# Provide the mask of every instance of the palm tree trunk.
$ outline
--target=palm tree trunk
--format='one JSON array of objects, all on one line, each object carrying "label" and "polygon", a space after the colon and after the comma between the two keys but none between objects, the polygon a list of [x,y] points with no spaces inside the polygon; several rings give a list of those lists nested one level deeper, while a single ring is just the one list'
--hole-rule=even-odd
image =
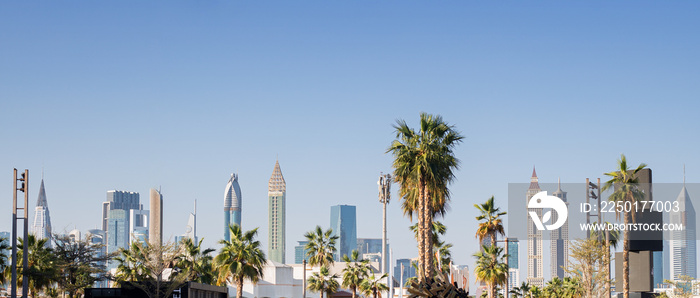
[{"label": "palm tree trunk", "polygon": [[353,287],[352,290],[352,298],[356,298],[356,287]]},{"label": "palm tree trunk", "polygon": [[423,208],[422,210],[424,219],[423,230],[424,251],[426,255],[425,261],[424,265],[425,269],[426,278],[434,276],[433,270],[434,266],[433,259],[432,227],[432,210],[430,200],[430,194],[425,183],[423,183]]},{"label": "palm tree trunk", "polygon": [[418,220],[418,241],[420,272],[419,276],[419,281],[425,280],[428,276],[426,269],[426,258],[424,230],[425,223],[425,219],[423,210],[426,208],[424,199],[425,195],[425,187],[424,189],[425,181],[421,177],[420,184],[418,203],[418,209],[416,213]]},{"label": "palm tree trunk", "polygon": [[237,279],[237,298],[242,298],[243,290],[242,291],[243,285],[243,278],[242,276]]},{"label": "palm tree trunk", "polygon": [[[629,234],[628,229],[624,229],[623,253],[623,298],[629,298],[630,289],[629,284]],[[624,221],[625,225],[629,224],[629,219],[630,213],[625,213],[624,217]]]}]

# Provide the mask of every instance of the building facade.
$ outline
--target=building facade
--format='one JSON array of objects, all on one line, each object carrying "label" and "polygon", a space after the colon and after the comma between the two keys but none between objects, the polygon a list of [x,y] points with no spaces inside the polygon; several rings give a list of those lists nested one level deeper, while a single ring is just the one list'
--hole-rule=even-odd
[{"label": "building facade", "polygon": [[242,196],[237,174],[232,173],[225,189],[224,212],[224,238],[226,241],[230,241],[230,235],[229,226],[234,223],[241,226]]},{"label": "building facade", "polygon": [[[111,190],[107,192],[107,199],[103,204],[102,212],[103,224],[103,230],[105,234],[106,241],[107,253],[118,252],[120,248],[127,248],[130,242],[130,210],[142,210],[139,193],[133,192]],[[115,265],[113,261],[109,263],[110,268]]]},{"label": "building facade", "polygon": [[[561,279],[565,278],[565,270],[568,266],[569,247],[568,220],[561,228],[551,231],[551,250],[550,248],[551,255],[551,259],[550,263],[551,267],[551,278],[557,277]],[[551,194],[561,199],[568,208],[567,193],[561,189],[561,184],[559,180],[558,189]],[[554,212],[551,219],[552,223],[557,222],[559,214]]]},{"label": "building facade", "polygon": [[149,210],[140,210],[131,209],[129,212],[129,243],[138,242],[145,243],[148,239],[150,216]]},{"label": "building facade", "polygon": [[43,178],[42,179],[36,205],[32,230],[37,240],[42,239],[47,239],[47,245],[50,245],[52,232],[51,222]]},{"label": "building facade", "polygon": [[684,184],[676,200],[679,207],[680,212],[672,212],[670,215],[670,224],[682,224],[685,228],[684,230],[671,232],[670,251],[670,276],[673,280],[677,280],[681,275],[692,277],[693,279],[697,278],[697,260],[696,214],[688,193]]},{"label": "building facade", "polygon": [[[381,258],[382,254],[382,238],[357,238],[357,249],[361,258],[380,263],[382,262]],[[389,268],[390,264],[390,260],[387,258],[384,263],[385,268]],[[387,243],[386,250],[388,253],[390,250],[390,245],[391,244]]]},{"label": "building facade", "polygon": [[280,166],[277,160],[268,184],[268,200],[269,206],[268,213],[269,217],[268,228],[268,258],[275,262],[285,264],[286,218],[286,183],[282,174]]},{"label": "building facade", "polygon": [[357,249],[357,236],[356,229],[357,231],[356,218],[356,207],[348,205],[339,205],[335,206],[331,206],[330,221],[330,225],[334,236],[338,236],[338,240],[335,245],[337,249],[333,259],[336,261],[340,261],[344,255],[351,256],[352,250]]},{"label": "building facade", "polygon": [[159,190],[154,189],[150,189],[150,221],[148,229],[149,229],[149,239],[150,243],[158,244],[162,244],[163,226],[163,197]]},{"label": "building facade", "polygon": [[[544,287],[543,264],[543,250],[542,231],[538,230],[530,216],[527,217],[528,243],[527,251],[528,259],[527,276],[526,280],[530,285],[534,285],[542,288]],[[527,190],[525,206],[526,206],[526,212],[535,212],[542,219],[542,209],[527,209],[527,205],[529,201],[533,196],[541,191],[535,169],[533,166],[533,171],[529,188]]]},{"label": "building facade", "polygon": [[298,245],[296,246],[295,247],[295,264],[303,264],[303,261],[306,260],[308,264],[309,259],[307,255],[307,251],[304,247],[310,242],[308,241],[298,241]]}]

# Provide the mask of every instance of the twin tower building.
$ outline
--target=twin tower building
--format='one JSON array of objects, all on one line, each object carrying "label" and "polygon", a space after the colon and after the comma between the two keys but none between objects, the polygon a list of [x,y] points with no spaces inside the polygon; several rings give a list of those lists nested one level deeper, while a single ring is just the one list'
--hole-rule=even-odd
[{"label": "twin tower building", "polygon": [[[285,214],[286,204],[286,184],[280,168],[279,162],[276,161],[272,175],[268,183],[268,216],[269,220],[268,225],[268,258],[273,261],[284,264],[285,262],[285,246],[286,218]],[[225,188],[224,213],[224,239],[229,242],[231,238],[229,227],[232,223],[241,226],[242,196],[237,174],[232,174]]]}]

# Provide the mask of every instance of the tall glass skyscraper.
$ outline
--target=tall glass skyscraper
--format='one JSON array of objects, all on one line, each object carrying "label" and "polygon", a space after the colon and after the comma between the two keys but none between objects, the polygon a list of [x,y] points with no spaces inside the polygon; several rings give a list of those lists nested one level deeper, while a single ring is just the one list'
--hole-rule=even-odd
[{"label": "tall glass skyscraper", "polygon": [[284,264],[285,263],[286,219],[285,215],[286,209],[286,183],[282,174],[278,161],[277,160],[274,169],[268,184],[269,219],[268,226],[269,231],[268,236],[268,258],[273,261]]},{"label": "tall glass skyscraper", "polygon": [[[565,223],[561,228],[551,231],[551,251],[550,249],[551,257],[550,266],[551,266],[551,278],[557,277],[561,279],[565,278],[565,268],[568,268],[569,246],[568,223]],[[561,199],[568,206],[569,204],[567,200],[567,192],[562,190],[560,181],[558,181],[558,189],[551,194]],[[551,220],[552,223],[557,222],[559,214],[553,213]]]},{"label": "tall glass skyscraper", "polygon": [[[106,235],[106,239],[107,253],[117,252],[120,248],[124,248],[128,247],[130,238],[130,210],[142,210],[139,193],[113,190],[107,191],[107,201],[103,203],[103,229]],[[109,267],[115,266],[114,262],[110,262]]]},{"label": "tall glass skyscraper", "polygon": [[336,243],[337,250],[334,256],[335,261],[340,261],[344,255],[351,256],[352,250],[356,250],[357,246],[356,207],[348,205],[338,205],[336,206],[331,206],[330,222],[330,226],[333,232],[333,235],[339,237]]},{"label": "tall glass skyscraper", "polygon": [[225,192],[224,211],[224,238],[226,241],[230,241],[230,233],[229,228],[230,224],[234,223],[241,226],[241,218],[242,196],[240,187],[238,181],[238,175],[232,173],[230,178],[226,186]]},{"label": "tall glass skyscraper", "polygon": [[298,241],[298,245],[296,246],[295,247],[295,264],[302,264],[303,260],[307,260],[308,263],[308,257],[306,254],[307,250],[305,248],[306,244],[310,241]]}]

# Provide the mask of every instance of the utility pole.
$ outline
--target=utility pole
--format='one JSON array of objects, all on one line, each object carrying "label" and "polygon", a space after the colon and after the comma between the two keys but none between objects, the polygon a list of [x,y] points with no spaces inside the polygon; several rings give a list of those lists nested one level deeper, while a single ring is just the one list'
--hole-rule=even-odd
[{"label": "utility pole", "polygon": [[387,237],[386,220],[386,206],[390,200],[390,187],[392,180],[391,174],[384,174],[380,172],[379,180],[377,183],[379,187],[379,200],[383,207],[383,217],[382,240],[382,263],[380,266],[382,274],[387,273],[386,262],[387,261],[386,256]]},{"label": "utility pole", "polygon": [[302,298],[306,298],[306,266],[307,262],[305,258],[304,257],[303,264],[303,281],[302,285],[303,287]]},{"label": "utility pole", "polygon": [[[14,171],[13,188],[13,210],[12,233],[12,242],[11,287],[11,298],[17,298],[17,225],[17,221],[21,218],[24,222],[24,227],[23,238],[24,242],[23,249],[23,269],[22,274],[25,275],[28,271],[28,246],[27,242],[28,234],[28,180],[29,176],[27,168],[18,179],[18,170],[15,167]],[[24,205],[20,209],[17,205],[17,191],[20,191],[24,193]],[[28,279],[23,277],[22,290],[22,298],[26,298],[28,291]],[[23,217],[18,217],[17,210],[23,210]],[[18,181],[21,181],[21,186],[17,188]]]}]

